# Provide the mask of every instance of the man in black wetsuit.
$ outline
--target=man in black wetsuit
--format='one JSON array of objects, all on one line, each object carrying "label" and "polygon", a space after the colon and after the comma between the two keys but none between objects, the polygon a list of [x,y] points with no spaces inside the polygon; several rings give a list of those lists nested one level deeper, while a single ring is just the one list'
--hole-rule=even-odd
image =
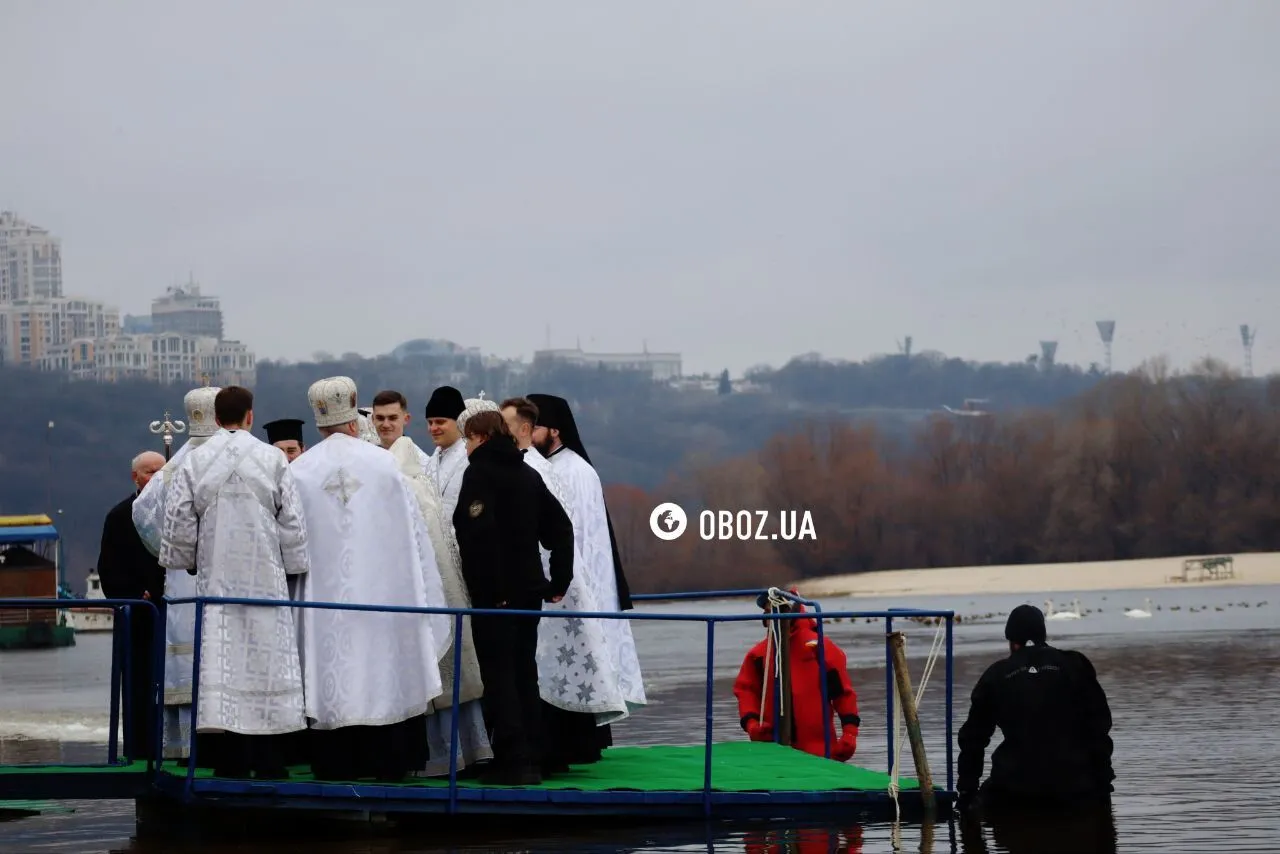
[{"label": "man in black wetsuit", "polygon": [[[1090,661],[1081,653],[1047,646],[1044,613],[1031,605],[1020,605],[1011,612],[1005,630],[1011,655],[989,667],[973,689],[969,717],[959,731],[958,808],[964,813],[977,802],[984,812],[1108,804],[1113,787],[1111,717],[1108,702]],[[1003,743],[993,751],[990,774],[979,790],[985,751],[997,727],[1002,731]]]}]

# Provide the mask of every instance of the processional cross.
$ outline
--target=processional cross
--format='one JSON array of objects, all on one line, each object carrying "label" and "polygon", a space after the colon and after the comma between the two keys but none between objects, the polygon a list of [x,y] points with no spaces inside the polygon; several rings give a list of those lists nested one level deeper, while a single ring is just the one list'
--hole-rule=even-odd
[{"label": "processional cross", "polygon": [[170,412],[166,409],[162,421],[154,421],[149,425],[150,433],[162,435],[166,461],[170,460],[174,434],[180,434],[186,432],[187,426],[182,420],[171,420]]}]

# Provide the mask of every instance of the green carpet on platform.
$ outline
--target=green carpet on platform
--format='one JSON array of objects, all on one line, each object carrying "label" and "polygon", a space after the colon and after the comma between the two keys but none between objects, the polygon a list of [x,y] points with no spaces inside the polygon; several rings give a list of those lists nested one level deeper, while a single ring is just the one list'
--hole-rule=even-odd
[{"label": "green carpet on platform", "polygon": [[27,774],[97,774],[144,773],[148,764],[144,761],[136,761],[128,764],[116,765],[19,765],[8,766],[0,765],[0,775]]},{"label": "green carpet on platform", "polygon": [[[712,756],[712,789],[727,792],[768,791],[887,791],[890,780],[887,774],[818,757],[773,743],[734,742],[715,745]],[[702,791],[704,779],[704,747],[697,746],[610,747],[598,763],[573,767],[569,772],[546,778],[537,789],[592,791]],[[448,777],[419,779],[392,785],[435,788],[448,787]],[[291,769],[292,782],[314,782],[308,767]],[[902,777],[898,783],[902,789],[918,787],[916,780]],[[459,788],[481,788],[481,784],[474,780],[459,780]],[[197,777],[204,779],[212,776],[206,769],[197,769]],[[182,769],[166,766],[170,773],[182,773]]]},{"label": "green carpet on platform", "polygon": [[[774,743],[732,742],[714,745],[712,756],[712,789],[724,792],[777,791],[887,791],[889,775],[846,763],[835,762]],[[612,791],[701,791],[704,783],[704,748],[700,746],[654,746],[646,747],[614,747],[605,751],[601,762],[572,768],[569,772],[549,777],[537,788],[545,790]],[[136,773],[146,771],[144,761],[120,766],[0,766],[0,775],[21,774]],[[431,788],[448,787],[448,778],[423,778],[397,784],[377,784]],[[291,782],[315,782],[306,766],[291,769]],[[162,768],[162,772],[185,777],[186,769],[167,761]],[[898,783],[902,790],[918,788],[915,778],[902,777]],[[482,788],[477,780],[459,780],[459,787]],[[209,769],[197,769],[196,778],[207,779],[213,777]],[[374,781],[348,781],[372,786]]]}]

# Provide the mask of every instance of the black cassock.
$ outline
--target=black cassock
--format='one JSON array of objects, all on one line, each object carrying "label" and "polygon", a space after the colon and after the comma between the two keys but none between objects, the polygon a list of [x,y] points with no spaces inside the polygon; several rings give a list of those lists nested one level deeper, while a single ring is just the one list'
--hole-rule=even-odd
[{"label": "black cassock", "polygon": [[157,700],[150,692],[153,677],[154,631],[163,632],[163,596],[165,573],[158,560],[147,551],[133,523],[132,512],[136,492],[114,506],[105,517],[97,568],[105,597],[115,599],[143,599],[147,593],[160,614],[160,623],[154,623],[151,609],[141,606],[130,608],[129,633],[124,637],[123,613],[118,611],[114,622],[116,643],[125,645],[131,668],[129,692],[124,697],[124,715],[128,723],[123,750],[126,756],[135,759],[154,758],[155,730],[151,723]]}]

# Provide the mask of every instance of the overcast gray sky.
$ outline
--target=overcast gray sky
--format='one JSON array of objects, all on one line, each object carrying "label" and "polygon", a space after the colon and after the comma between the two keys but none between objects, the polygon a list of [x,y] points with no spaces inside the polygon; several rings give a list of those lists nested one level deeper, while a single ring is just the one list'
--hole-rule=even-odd
[{"label": "overcast gray sky", "polygon": [[67,291],[108,300],[135,314],[189,271],[224,302],[228,333],[267,357],[306,358],[313,350],[383,352],[409,337],[444,337],[502,355],[529,357],[550,331],[554,346],[682,350],[689,371],[781,362],[806,350],[849,359],[892,350],[909,333],[916,347],[977,359],[1016,360],[1056,337],[1063,362],[1101,359],[1094,319],[1115,318],[1117,369],[1163,351],[1181,365],[1210,352],[1240,364],[1239,323],[1259,324],[1255,368],[1280,370],[1280,3],[1273,0],[865,3],[854,0],[635,0],[631,2],[232,0],[0,0],[0,209],[12,209],[62,236]]}]

